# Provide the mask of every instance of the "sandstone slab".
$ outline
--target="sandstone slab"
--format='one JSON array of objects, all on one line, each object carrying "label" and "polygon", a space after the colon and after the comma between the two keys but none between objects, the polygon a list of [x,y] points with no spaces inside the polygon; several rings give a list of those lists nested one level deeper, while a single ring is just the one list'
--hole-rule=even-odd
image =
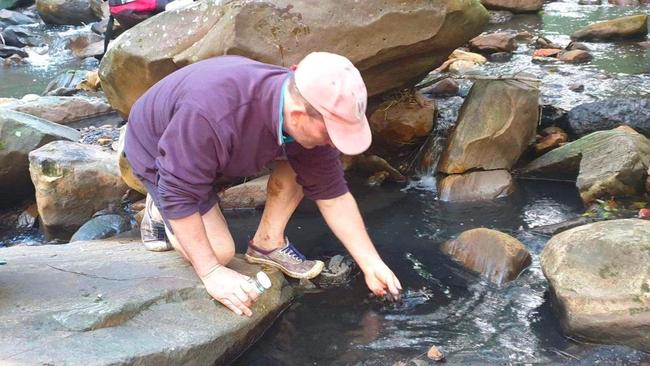
[{"label": "sandstone slab", "polygon": [[[146,251],[139,242],[98,241],[73,243],[59,246],[15,247],[3,249],[2,258],[8,263],[0,269],[0,364],[27,365],[226,365],[256,341],[292,299],[292,290],[278,271],[268,272],[273,284],[252,307],[254,315],[250,318],[238,316],[211,299],[189,265],[174,252],[156,253]],[[236,258],[229,266],[249,276],[260,269]]]},{"label": "sandstone slab", "polygon": [[531,264],[531,257],[525,246],[517,239],[507,234],[495,230],[484,228],[478,228],[464,232],[456,238],[443,244],[442,251],[461,263],[465,267],[486,277],[492,282],[499,285],[514,280],[522,270]]},{"label": "sandstone slab", "polygon": [[99,98],[90,98],[70,96],[44,96],[33,100],[25,101],[20,100],[3,106],[6,108],[11,109],[38,117],[56,123],[65,125],[85,119],[104,115],[113,112],[112,108],[106,101]]},{"label": "sandstone slab", "polygon": [[638,38],[648,35],[648,14],[637,14],[639,15],[628,16],[605,21],[596,23],[580,29],[572,34],[571,38],[576,40],[595,41],[603,41],[619,39]]},{"label": "sandstone slab", "polygon": [[459,113],[458,121],[438,166],[439,171],[449,174],[460,174],[472,169],[493,170],[511,168],[534,139],[539,113],[539,90],[536,86],[513,80],[478,80],[474,84]]},{"label": "sandstone slab", "polygon": [[77,25],[88,24],[103,19],[102,0],[36,0],[36,8],[39,14],[45,23],[51,24],[70,25]]},{"label": "sandstone slab", "polygon": [[316,2],[308,0],[281,0],[272,2],[236,0],[224,3],[203,0],[178,10],[162,13],[137,25],[118,37],[102,61],[99,71],[103,87],[110,102],[123,116],[127,116],[132,105],[150,86],[170,73],[188,64],[219,55],[234,54],[245,56],[264,62],[288,67],[297,63],[311,51],[320,50],[341,54],[349,58],[361,72],[367,86],[369,97],[397,88],[412,86],[438,65],[442,63],[453,50],[481,32],[488,20],[488,14],[478,1],[446,0],[381,1],[369,0],[343,6],[336,2]]},{"label": "sandstone slab", "polygon": [[433,128],[435,115],[435,102],[429,98],[417,92],[413,93],[404,93],[400,94],[395,98],[382,103],[370,117],[368,121],[373,132],[373,136],[382,146],[395,147],[399,147],[416,143],[427,137]]},{"label": "sandstone slab", "polygon": [[267,186],[269,179],[269,175],[266,175],[235,186],[231,187],[220,193],[220,206],[225,209],[250,208],[257,208],[265,205],[267,197]]},{"label": "sandstone slab", "polygon": [[650,221],[635,219],[625,219],[600,222],[577,227],[554,236],[547,244],[541,256],[541,266],[550,286],[555,307],[564,331],[572,336],[595,342],[611,344],[624,344],[650,353]]},{"label": "sandstone slab", "polygon": [[481,0],[481,2],[485,7],[489,9],[502,10],[506,10],[517,13],[521,13],[536,12],[542,9],[543,5],[542,0]]}]

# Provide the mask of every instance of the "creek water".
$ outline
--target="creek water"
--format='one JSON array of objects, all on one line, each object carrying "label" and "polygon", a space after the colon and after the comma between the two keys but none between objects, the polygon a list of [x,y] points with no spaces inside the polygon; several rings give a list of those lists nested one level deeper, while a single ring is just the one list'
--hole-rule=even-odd
[{"label": "creek water", "polygon": [[[548,299],[547,284],[539,266],[539,255],[548,238],[533,234],[530,229],[536,226],[557,223],[581,214],[584,210],[573,184],[520,181],[518,191],[510,197],[492,202],[467,204],[448,204],[436,200],[435,175],[425,172],[409,184],[369,188],[353,179],[353,190],[362,210],[369,232],[382,256],[400,279],[405,290],[403,302],[392,304],[369,297],[362,275],[357,274],[348,286],[300,295],[260,340],[237,361],[237,365],[391,365],[398,361],[427,358],[423,354],[433,345],[439,346],[451,364],[531,364],[544,363],[637,365],[648,356],[615,347],[595,348],[563,336]],[[650,50],[633,41],[610,43],[587,43],[595,60],[583,65],[531,63],[532,49],[522,42],[509,62],[484,64],[475,72],[482,75],[507,75],[525,72],[541,78],[542,102],[567,109],[582,103],[613,96],[646,97],[650,91]],[[464,231],[476,227],[489,227],[511,234],[525,244],[533,258],[533,264],[511,283],[497,287],[464,270],[440,252],[440,244]],[[28,65],[0,69],[0,97],[19,97],[28,93],[40,94],[52,77],[67,69],[86,67],[65,50],[65,39],[88,29],[80,27],[48,27],[35,24],[34,29],[45,37],[48,47],[31,50]],[[526,31],[566,46],[573,31],[594,21],[649,11],[647,7],[586,6],[572,0],[547,3],[538,15],[516,15],[508,22],[490,25],[488,31]],[[303,203],[289,223],[287,234],[308,257],[327,257],[345,252],[329,230],[312,203]],[[233,211],[226,214],[240,253],[244,250],[248,237],[253,234],[260,217],[259,211]],[[434,145],[440,150],[449,126],[453,125],[462,97],[439,100],[439,125]],[[43,240],[37,231],[18,232],[0,229],[0,246],[37,244]],[[585,84],[584,93],[569,91],[568,85],[575,82]],[[465,93],[472,83],[461,80],[461,87]]]}]

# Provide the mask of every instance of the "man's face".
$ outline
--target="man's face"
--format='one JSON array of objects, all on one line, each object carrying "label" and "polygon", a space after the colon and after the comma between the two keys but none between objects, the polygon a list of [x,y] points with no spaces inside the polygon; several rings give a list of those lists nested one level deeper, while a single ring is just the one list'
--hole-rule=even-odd
[{"label": "man's face", "polygon": [[296,129],[294,138],[299,144],[308,149],[311,149],[317,146],[328,145],[334,146],[330,140],[324,121],[320,118],[314,118],[306,113],[300,112],[293,117],[298,119],[296,124],[297,128]]}]

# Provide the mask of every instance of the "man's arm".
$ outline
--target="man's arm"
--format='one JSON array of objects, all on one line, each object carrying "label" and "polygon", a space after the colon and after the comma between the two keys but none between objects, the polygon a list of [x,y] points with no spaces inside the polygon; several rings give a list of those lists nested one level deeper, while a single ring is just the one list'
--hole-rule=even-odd
[{"label": "man's arm", "polygon": [[369,237],[354,197],[349,192],[332,199],[317,200],[316,202],[324,218],[328,225],[343,244],[358,264],[364,273],[367,285],[372,292],[379,296],[385,295],[387,290],[394,298],[399,298],[401,285],[396,277],[381,259]]}]

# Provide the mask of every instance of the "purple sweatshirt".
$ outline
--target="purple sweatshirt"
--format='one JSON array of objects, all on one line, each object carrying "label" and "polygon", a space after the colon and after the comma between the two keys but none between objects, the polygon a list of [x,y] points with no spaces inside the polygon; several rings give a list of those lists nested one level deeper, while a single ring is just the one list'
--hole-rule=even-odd
[{"label": "purple sweatshirt", "polygon": [[314,200],[334,198],[348,192],[337,149],[327,146],[306,149],[296,142],[281,145],[279,120],[282,84],[291,71],[283,67],[260,63],[240,56],[221,56],[191,64],[169,75],[157,83],[138,99],[131,109],[125,143],[125,152],[135,174],[157,186],[162,213],[168,219],[182,218],[199,211],[199,204],[209,199],[216,179],[223,175],[233,177],[251,176],[257,173],[271,161],[285,156],[297,174],[297,182],[302,186],[306,196]]}]

